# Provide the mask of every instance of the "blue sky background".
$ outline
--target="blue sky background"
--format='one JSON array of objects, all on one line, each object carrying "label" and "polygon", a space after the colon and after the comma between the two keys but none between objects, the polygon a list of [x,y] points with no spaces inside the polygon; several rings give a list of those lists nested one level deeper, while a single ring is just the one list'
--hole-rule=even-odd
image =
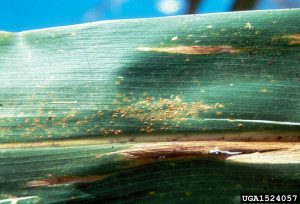
[{"label": "blue sky background", "polygon": [[[57,26],[76,24],[80,23],[111,19],[121,19],[164,16],[173,15],[181,15],[186,13],[187,7],[186,0],[0,0],[0,30],[13,31],[18,31],[42,28]],[[229,11],[235,0],[202,0],[201,4],[197,9],[197,13],[220,12]],[[300,7],[300,0],[260,0],[254,9],[268,9],[291,8]],[[165,9],[166,5],[170,5],[170,3],[174,5]]]}]

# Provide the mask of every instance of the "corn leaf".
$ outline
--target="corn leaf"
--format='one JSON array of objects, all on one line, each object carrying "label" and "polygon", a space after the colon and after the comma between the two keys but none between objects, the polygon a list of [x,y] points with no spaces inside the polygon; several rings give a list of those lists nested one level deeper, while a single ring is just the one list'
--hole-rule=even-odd
[{"label": "corn leaf", "polygon": [[0,194],[0,203],[187,203],[240,203],[240,193],[296,192],[300,185],[300,128],[300,66],[300,9],[241,12],[99,22],[70,26],[20,32],[16,33],[0,32]]}]

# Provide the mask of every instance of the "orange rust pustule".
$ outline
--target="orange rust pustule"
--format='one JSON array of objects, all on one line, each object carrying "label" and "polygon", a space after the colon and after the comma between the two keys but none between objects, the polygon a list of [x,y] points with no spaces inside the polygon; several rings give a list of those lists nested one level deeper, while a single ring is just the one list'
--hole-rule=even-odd
[{"label": "orange rust pustule", "polygon": [[141,47],[137,50],[144,51],[163,52],[167,53],[189,54],[195,55],[208,54],[227,53],[237,53],[241,51],[240,49],[231,47],[232,46],[228,46],[224,45],[226,46],[182,46],[164,47],[160,47],[154,48],[156,47]]},{"label": "orange rust pustule", "polygon": [[88,182],[92,182],[100,180],[104,178],[106,176],[99,176],[96,175],[92,176],[81,177],[77,176],[64,176],[52,178],[45,179],[39,180],[35,180],[28,182],[27,181],[27,185],[32,187],[43,186],[47,186],[60,185],[73,183]]},{"label": "orange rust pustule", "polygon": [[120,107],[113,111],[113,117],[115,118],[119,117],[124,118],[134,118],[140,121],[144,122],[144,127],[139,131],[150,133],[154,131],[153,124],[156,123],[163,123],[165,124],[160,126],[160,130],[167,130],[170,124],[170,128],[179,128],[181,123],[185,122],[189,118],[197,117],[199,112],[207,112],[216,109],[223,108],[224,104],[219,103],[211,104],[207,104],[200,102],[182,102],[180,97],[176,96],[175,98],[167,99],[160,98],[156,99],[153,97],[149,97],[144,100],[142,100],[124,107]]}]

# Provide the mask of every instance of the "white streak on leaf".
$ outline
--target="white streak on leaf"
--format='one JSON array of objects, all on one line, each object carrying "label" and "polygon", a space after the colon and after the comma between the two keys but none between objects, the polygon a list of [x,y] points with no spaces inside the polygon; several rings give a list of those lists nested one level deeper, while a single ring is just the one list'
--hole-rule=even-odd
[{"label": "white streak on leaf", "polygon": [[255,120],[239,119],[220,119],[210,118],[206,118],[203,120],[210,121],[223,121],[234,122],[238,122],[255,123],[262,123],[269,124],[286,125],[291,125],[300,126],[300,123],[296,122],[290,122],[278,121],[262,120]]},{"label": "white streak on leaf", "polygon": [[11,202],[9,203],[13,204],[17,204],[19,202],[17,201],[25,200],[29,200],[39,198],[36,196],[28,196],[26,197],[12,198],[0,200],[0,204],[3,203]]},{"label": "white streak on leaf", "polygon": [[76,101],[56,101],[52,102],[52,104],[75,104],[78,102]]}]

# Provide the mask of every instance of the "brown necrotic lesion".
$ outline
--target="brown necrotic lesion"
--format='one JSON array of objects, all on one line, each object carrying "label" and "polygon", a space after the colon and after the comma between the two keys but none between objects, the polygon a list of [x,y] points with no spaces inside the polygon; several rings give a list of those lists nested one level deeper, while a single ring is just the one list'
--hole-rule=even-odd
[{"label": "brown necrotic lesion", "polygon": [[137,48],[138,50],[146,52],[161,52],[175,54],[188,54],[197,55],[208,54],[227,53],[239,53],[241,50],[238,48],[234,48],[228,45],[214,46],[188,46],[178,45],[180,46],[164,47],[141,47]]}]

